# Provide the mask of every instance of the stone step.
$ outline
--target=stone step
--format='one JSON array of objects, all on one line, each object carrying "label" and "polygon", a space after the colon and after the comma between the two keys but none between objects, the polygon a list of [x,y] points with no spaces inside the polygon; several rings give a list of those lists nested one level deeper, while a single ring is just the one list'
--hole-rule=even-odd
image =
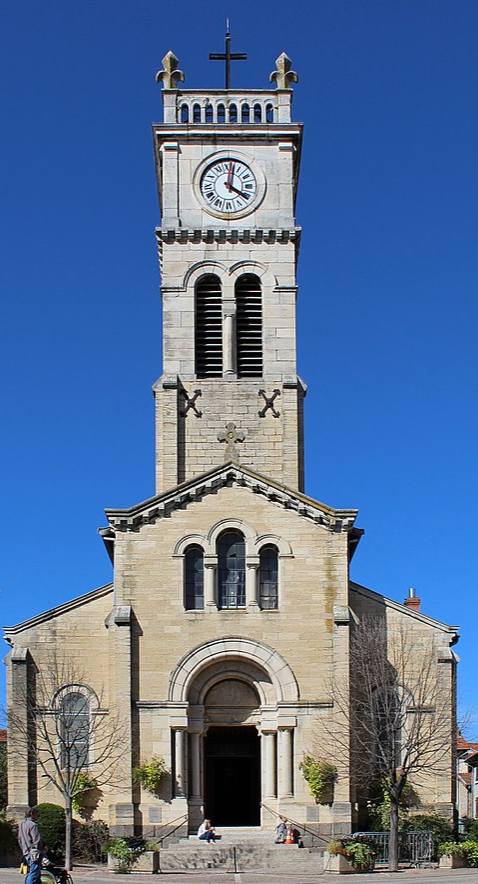
[{"label": "stone step", "polygon": [[276,845],[268,846],[263,843],[241,843],[237,845],[201,842],[196,838],[185,845],[173,845],[160,851],[160,866],[162,871],[171,871],[191,869],[216,869],[228,872],[267,868],[274,871],[287,870],[294,871],[298,869],[321,873],[323,869],[323,852],[299,849],[297,845]]}]

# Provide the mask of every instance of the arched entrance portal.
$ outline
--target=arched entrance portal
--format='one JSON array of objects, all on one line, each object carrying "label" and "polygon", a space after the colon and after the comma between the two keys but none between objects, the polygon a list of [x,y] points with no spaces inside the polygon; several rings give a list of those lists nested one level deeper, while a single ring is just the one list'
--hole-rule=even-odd
[{"label": "arched entrance portal", "polygon": [[204,741],[205,775],[205,814],[219,826],[260,826],[260,740],[256,727],[226,727],[213,727],[209,729]]},{"label": "arched entrance portal", "polygon": [[225,826],[251,826],[260,824],[261,776],[260,755],[260,740],[257,729],[253,723],[259,720],[260,699],[254,687],[244,679],[233,677],[228,677],[220,678],[206,693],[204,699],[204,719],[206,727],[203,748],[205,813],[215,824]]},{"label": "arched entrance portal", "polygon": [[229,637],[211,641],[189,652],[171,673],[168,697],[171,721],[174,761],[173,770],[178,789],[174,797],[182,801],[187,798],[190,831],[195,831],[205,814],[219,826],[247,826],[267,824],[268,820],[261,819],[261,803],[289,799],[293,796],[293,732],[296,726],[294,710],[298,700],[298,687],[293,673],[286,661],[275,650],[250,639]]}]

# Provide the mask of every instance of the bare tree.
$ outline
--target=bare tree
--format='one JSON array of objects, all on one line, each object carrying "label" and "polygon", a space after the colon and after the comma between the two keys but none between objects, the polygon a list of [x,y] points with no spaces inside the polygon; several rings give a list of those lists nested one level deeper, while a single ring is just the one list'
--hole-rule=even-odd
[{"label": "bare tree", "polygon": [[[454,675],[444,676],[438,661],[450,653],[442,634],[430,637],[418,629],[414,630],[402,622],[393,625],[377,617],[366,616],[352,627],[350,645],[350,687],[336,682],[333,686],[334,717],[339,721],[339,727],[330,727],[330,735],[343,751],[351,744],[351,779],[357,793],[369,798],[372,785],[380,782],[390,801],[389,869],[395,871],[398,867],[398,810],[405,786],[410,781],[418,788],[428,775],[448,775],[451,789],[453,746],[456,730]],[[350,716],[350,729],[346,745],[342,723],[346,715]]]},{"label": "bare tree", "polygon": [[65,867],[72,869],[72,811],[74,799],[93,787],[98,788],[114,784],[117,767],[126,747],[125,729],[116,714],[107,711],[103,706],[103,697],[86,684],[83,672],[78,663],[52,651],[40,669],[36,668],[23,697],[17,697],[19,708],[23,706],[23,715],[13,709],[9,710],[10,747],[13,754],[38,767],[45,784],[52,784],[62,796],[65,812]]}]

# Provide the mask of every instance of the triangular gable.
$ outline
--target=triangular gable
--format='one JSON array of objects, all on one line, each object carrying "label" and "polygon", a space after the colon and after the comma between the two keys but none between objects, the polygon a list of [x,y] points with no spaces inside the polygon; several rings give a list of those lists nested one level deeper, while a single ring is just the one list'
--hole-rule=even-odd
[{"label": "triangular gable", "polygon": [[[253,493],[262,495],[271,501],[335,532],[355,532],[359,537],[363,532],[353,529],[358,510],[352,509],[334,509],[299,492],[295,491],[243,466],[228,462],[186,482],[128,509],[105,509],[110,527],[119,530],[137,529],[141,524],[148,524],[169,515],[175,509],[182,508],[190,502],[196,501],[224,486],[234,486],[246,488]],[[99,530],[106,541],[109,536],[110,528]]]}]

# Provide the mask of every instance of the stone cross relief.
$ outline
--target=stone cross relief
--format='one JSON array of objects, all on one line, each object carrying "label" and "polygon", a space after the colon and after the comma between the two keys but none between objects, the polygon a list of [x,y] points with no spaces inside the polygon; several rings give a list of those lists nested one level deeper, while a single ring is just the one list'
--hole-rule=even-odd
[{"label": "stone cross relief", "polygon": [[235,442],[243,442],[245,438],[245,433],[237,429],[236,424],[229,422],[226,426],[225,432],[219,433],[217,437],[220,442],[226,442],[225,455],[225,461],[230,460],[234,462],[239,462],[239,452],[236,446]]}]

